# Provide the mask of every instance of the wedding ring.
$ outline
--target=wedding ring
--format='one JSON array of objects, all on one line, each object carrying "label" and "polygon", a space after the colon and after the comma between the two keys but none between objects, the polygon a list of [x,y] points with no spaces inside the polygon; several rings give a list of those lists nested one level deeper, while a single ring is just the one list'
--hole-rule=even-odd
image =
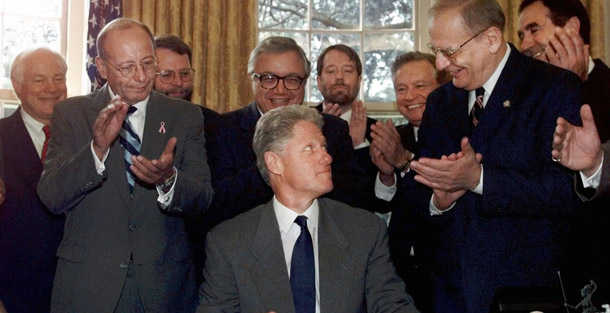
[{"label": "wedding ring", "polygon": [[555,162],[559,162],[562,160],[560,158],[556,158],[552,157],[552,160]]}]

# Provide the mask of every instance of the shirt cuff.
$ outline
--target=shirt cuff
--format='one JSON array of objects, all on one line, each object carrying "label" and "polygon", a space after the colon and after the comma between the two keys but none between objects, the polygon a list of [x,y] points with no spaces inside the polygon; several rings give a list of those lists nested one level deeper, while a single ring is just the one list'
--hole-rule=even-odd
[{"label": "shirt cuff", "polygon": [[434,198],[434,194],[433,194],[430,201],[429,207],[429,211],[431,216],[436,216],[441,215],[449,211],[455,206],[455,202],[447,209],[443,211],[438,209],[434,204],[433,200]]},{"label": "shirt cuff", "polygon": [[479,181],[479,184],[472,190],[471,191],[477,194],[482,195],[483,195],[483,178],[484,168],[482,163],[481,165],[481,173]]},{"label": "shirt cuff", "polygon": [[598,188],[600,183],[603,164],[604,159],[602,155],[602,161],[600,165],[596,171],[593,175],[587,178],[582,172],[583,171],[579,171],[580,176],[583,183],[583,187],[586,188],[592,188],[596,189]]},{"label": "shirt cuff", "polygon": [[93,148],[93,141],[91,141],[90,147],[95,163],[96,172],[100,175],[105,171],[105,164],[104,164],[109,154],[109,148],[107,149],[102,158],[102,160],[99,160]]},{"label": "shirt cuff", "polygon": [[157,200],[161,207],[165,209],[166,208],[170,205],[173,198],[174,194],[175,185],[178,179],[178,172],[176,168],[174,168],[175,172],[175,178],[173,183],[169,191],[166,194],[159,186],[155,186],[158,193],[158,197]]},{"label": "shirt cuff", "polygon": [[388,186],[384,185],[380,180],[379,173],[379,171],[376,176],[375,185],[375,194],[377,198],[387,201],[391,201],[393,198],[397,190],[397,183],[396,176],[394,173],[394,183],[392,186]]},{"label": "shirt cuff", "polygon": [[355,150],[368,147],[370,146],[370,144],[368,140],[368,139],[365,138],[364,142],[355,146],[354,145],[354,150]]}]

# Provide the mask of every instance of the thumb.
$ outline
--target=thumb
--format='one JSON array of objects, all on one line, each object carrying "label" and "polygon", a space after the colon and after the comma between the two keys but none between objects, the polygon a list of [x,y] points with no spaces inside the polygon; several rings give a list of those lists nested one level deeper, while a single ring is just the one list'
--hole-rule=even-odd
[{"label": "thumb", "polygon": [[471,145],[470,145],[468,137],[463,137],[461,141],[461,149],[464,154],[465,155],[472,154],[476,153],[475,152]]},{"label": "thumb", "polygon": [[175,137],[173,137],[169,139],[163,152],[162,155],[173,155],[177,140],[177,138]]},{"label": "thumb", "polygon": [[590,106],[587,104],[585,104],[581,107],[580,112],[581,117],[583,125],[583,126],[586,130],[593,131],[597,134],[597,131],[592,112]]}]

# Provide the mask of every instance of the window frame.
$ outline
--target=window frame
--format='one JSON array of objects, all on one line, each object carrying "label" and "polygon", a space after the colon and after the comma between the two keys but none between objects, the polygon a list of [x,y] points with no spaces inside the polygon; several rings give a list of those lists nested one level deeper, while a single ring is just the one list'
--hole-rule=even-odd
[{"label": "window frame", "polygon": [[[364,12],[365,0],[360,0],[360,25],[354,29],[312,29],[311,24],[311,9],[307,10],[308,29],[298,30],[282,28],[260,28],[257,23],[256,35],[258,39],[261,31],[268,32],[280,32],[299,33],[304,34],[308,41],[307,47],[303,47],[309,57],[311,57],[311,42],[313,34],[359,34],[361,46],[364,48],[364,37],[368,34],[390,34],[406,32],[412,32],[413,36],[414,50],[427,51],[426,45],[429,41],[428,28],[428,11],[434,0],[413,0],[413,29],[364,29]],[[394,115],[399,114],[396,105],[395,101],[381,102],[376,102],[366,101],[364,103],[370,115]],[[311,77],[307,85],[306,96],[313,90]],[[363,84],[362,82],[358,98],[363,99]],[[305,101],[304,103],[309,106],[314,106],[319,103],[313,102]],[[362,62],[364,65],[363,55],[362,50],[359,54]],[[313,0],[308,0],[308,8],[311,8]],[[257,21],[259,12],[258,7],[260,0],[257,0]],[[316,60],[310,60],[312,64],[312,70]]]}]

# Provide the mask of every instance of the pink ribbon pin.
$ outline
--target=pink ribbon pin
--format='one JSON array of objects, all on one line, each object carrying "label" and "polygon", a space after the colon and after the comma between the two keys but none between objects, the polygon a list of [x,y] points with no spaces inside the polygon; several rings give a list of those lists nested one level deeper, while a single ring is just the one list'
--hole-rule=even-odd
[{"label": "pink ribbon pin", "polygon": [[166,133],[165,124],[165,122],[161,122],[160,124],[159,133],[164,134]]}]

